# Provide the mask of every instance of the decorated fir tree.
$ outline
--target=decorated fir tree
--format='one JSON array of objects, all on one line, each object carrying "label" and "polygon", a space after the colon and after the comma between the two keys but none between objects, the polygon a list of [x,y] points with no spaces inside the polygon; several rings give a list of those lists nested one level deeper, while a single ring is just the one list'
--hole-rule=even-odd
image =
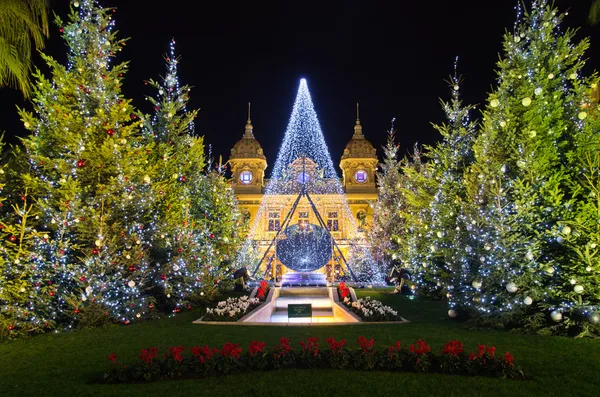
[{"label": "decorated fir tree", "polygon": [[[9,170],[5,162],[0,162],[0,340],[42,332],[51,329],[55,326],[52,313],[53,304],[55,293],[55,286],[48,282],[52,275],[52,269],[45,266],[37,254],[37,245],[47,240],[48,236],[44,233],[38,232],[35,228],[37,213],[26,191],[21,194],[18,201],[12,202],[6,198],[5,188]],[[0,136],[0,154],[4,145]]]},{"label": "decorated fir tree", "polygon": [[455,299],[463,308],[472,307],[482,317],[488,317],[496,324],[510,324],[541,328],[551,316],[557,322],[559,313],[549,311],[550,306],[559,302],[564,285],[564,263],[567,247],[562,244],[563,222],[571,217],[573,202],[568,191],[569,179],[568,159],[574,148],[574,139],[581,127],[579,106],[584,103],[581,72],[583,55],[588,46],[588,40],[573,44],[574,30],[562,31],[559,26],[563,16],[543,0],[536,0],[529,11],[519,18],[514,31],[505,35],[503,56],[498,65],[498,86],[490,96],[483,117],[482,130],[474,146],[475,161],[467,176],[470,197],[477,210],[470,213],[469,230],[476,241],[462,248],[470,255],[472,262],[472,278]]},{"label": "decorated fir tree", "polygon": [[194,119],[198,111],[187,111],[190,87],[180,86],[177,71],[179,60],[175,53],[175,40],[171,40],[169,54],[165,57],[167,72],[160,81],[150,80],[146,82],[156,90],[155,97],[147,97],[154,109],[153,117],[145,117],[144,134],[147,141],[152,142],[153,148],[150,161],[153,172],[153,194],[157,199],[150,238],[152,247],[152,254],[156,268],[155,281],[157,288],[154,292],[160,302],[176,312],[189,305],[189,298],[198,286],[198,260],[197,249],[207,237],[202,233],[198,233],[199,222],[194,216],[191,208],[193,191],[204,182],[204,148],[202,138],[194,136]]},{"label": "decorated fir tree", "polygon": [[435,286],[443,288],[450,301],[450,306],[454,306],[455,296],[462,296],[461,291],[470,281],[470,254],[463,249],[470,244],[471,236],[466,214],[469,210],[464,174],[474,160],[473,145],[477,132],[476,124],[470,120],[469,114],[473,107],[463,105],[459,92],[461,80],[456,71],[455,62],[455,72],[448,81],[451,89],[452,97],[450,102],[441,101],[448,122],[434,127],[442,134],[442,141],[430,150],[427,155],[433,167],[433,174],[435,181],[435,191],[430,201],[431,222],[424,235],[431,244],[426,263],[433,264],[439,278]]},{"label": "decorated fir tree", "polygon": [[430,163],[425,162],[418,146],[415,144],[413,152],[403,160],[401,170],[403,177],[396,193],[401,196],[404,203],[398,210],[402,228],[398,242],[397,258],[402,261],[404,267],[412,273],[414,284],[414,288],[424,295],[439,297],[440,289],[441,268],[430,262],[430,252],[435,252],[436,248],[432,243],[425,238],[432,222],[431,217],[430,203],[436,188],[436,182],[432,175],[434,169]]},{"label": "decorated fir tree", "polygon": [[369,238],[369,242],[378,261],[389,264],[397,259],[397,242],[400,237],[403,225],[400,218],[399,211],[403,206],[402,196],[397,193],[398,189],[402,186],[402,176],[400,173],[401,164],[398,158],[398,152],[399,146],[395,140],[395,131],[393,125],[388,134],[387,144],[384,148],[384,161],[379,166],[377,177],[378,197],[377,201],[372,204],[373,210],[373,223],[370,230]]},{"label": "decorated fir tree", "polygon": [[[598,84],[597,76],[587,81],[582,79],[574,82],[573,92],[578,92],[579,107],[576,121],[578,128],[574,135],[574,148],[569,157],[569,191],[571,199],[569,212],[561,222],[562,227],[556,241],[568,247],[568,253],[563,259],[554,292],[555,298],[552,303],[546,306],[555,322],[555,331],[574,330],[582,336],[600,335],[600,286],[598,279],[600,272],[599,254],[600,250],[600,187],[600,117],[597,104],[590,95],[581,94],[587,89],[595,90]],[[575,121],[574,112],[571,116]]]},{"label": "decorated fir tree", "polygon": [[152,180],[147,169],[152,148],[144,144],[140,134],[140,122],[130,100],[124,99],[120,92],[127,64],[112,65],[113,59],[126,42],[117,38],[113,30],[112,10],[102,8],[93,0],[73,1],[68,23],[64,23],[57,17],[57,23],[69,49],[67,67],[48,56],[43,56],[51,72],[50,80],[37,71],[33,114],[21,109],[20,113],[26,128],[33,133],[23,141],[30,169],[23,175],[23,184],[35,198],[35,210],[41,214],[38,229],[48,234],[48,240],[39,253],[56,273],[51,281],[59,287],[56,293],[59,297],[56,311],[71,320],[102,321],[102,316],[127,323],[147,315],[153,306],[147,295],[151,274],[145,230],[151,225],[153,201]]}]

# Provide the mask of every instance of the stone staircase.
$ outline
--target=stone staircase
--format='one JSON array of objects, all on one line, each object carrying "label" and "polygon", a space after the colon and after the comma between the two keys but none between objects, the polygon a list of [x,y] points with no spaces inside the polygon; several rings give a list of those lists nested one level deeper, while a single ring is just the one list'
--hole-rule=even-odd
[{"label": "stone staircase", "polygon": [[[271,322],[281,323],[334,322],[335,318],[333,310],[333,303],[331,299],[330,294],[325,275],[318,273],[288,273],[283,276],[279,295],[274,303],[274,309],[271,315]],[[312,318],[288,318],[288,304],[312,304]]]}]

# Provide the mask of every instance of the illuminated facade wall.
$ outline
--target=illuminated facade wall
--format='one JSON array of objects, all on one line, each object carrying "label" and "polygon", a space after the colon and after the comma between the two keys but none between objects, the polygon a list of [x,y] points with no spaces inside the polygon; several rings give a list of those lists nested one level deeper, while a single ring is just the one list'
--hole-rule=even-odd
[{"label": "illuminated facade wall", "polygon": [[[348,257],[350,242],[356,229],[349,226],[353,223],[347,216],[352,216],[359,225],[359,233],[364,233],[371,223],[372,211],[369,203],[377,199],[377,190],[375,180],[375,173],[378,162],[375,149],[362,135],[362,127],[357,119],[353,137],[344,151],[340,164],[343,176],[340,181],[344,190],[344,195],[310,193],[312,198],[326,226],[340,247],[344,256]],[[252,125],[249,118],[244,135],[236,144],[232,150],[229,162],[232,171],[233,187],[240,209],[249,217],[251,224],[256,220],[257,214],[261,214],[254,235],[254,240],[262,253],[264,253],[284,221],[298,195],[299,189],[289,189],[290,194],[274,195],[264,195],[265,189],[269,182],[264,176],[267,168],[267,160],[258,141],[254,138]],[[291,224],[305,223],[320,224],[307,199],[302,198],[291,220]],[[344,270],[338,258],[333,257],[329,264],[320,270],[333,279],[336,274],[343,274]],[[281,275],[288,270],[274,259],[274,266],[270,267],[268,276]],[[274,254],[274,250],[270,250],[259,274],[265,271],[270,258]],[[290,172],[301,173],[298,161],[292,164]],[[309,161],[308,172],[315,172],[313,163]],[[349,206],[351,215],[345,209],[345,202]],[[263,211],[259,211],[261,204],[266,204]]]}]

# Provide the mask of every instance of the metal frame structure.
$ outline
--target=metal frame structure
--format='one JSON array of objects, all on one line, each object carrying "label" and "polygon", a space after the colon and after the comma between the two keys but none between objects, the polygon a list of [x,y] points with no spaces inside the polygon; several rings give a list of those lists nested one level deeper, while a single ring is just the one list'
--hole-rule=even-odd
[{"label": "metal frame structure", "polygon": [[[271,241],[265,252],[253,271],[252,276],[254,278],[271,249],[274,245],[282,230],[285,230],[289,225],[293,215],[302,197],[306,197],[312,209],[316,216],[320,226],[326,231],[333,244],[333,250],[337,250],[338,255],[342,260],[346,268],[349,272],[353,280],[357,281],[356,276],[349,265],[336,241],[328,229],[326,224],[313,201],[306,188],[305,165],[305,157],[303,157],[303,177],[301,190],[284,220],[279,229]],[[269,262],[267,265],[267,271],[272,264],[272,263],[276,254],[271,257]],[[332,252],[332,256],[334,256],[334,252]]]}]

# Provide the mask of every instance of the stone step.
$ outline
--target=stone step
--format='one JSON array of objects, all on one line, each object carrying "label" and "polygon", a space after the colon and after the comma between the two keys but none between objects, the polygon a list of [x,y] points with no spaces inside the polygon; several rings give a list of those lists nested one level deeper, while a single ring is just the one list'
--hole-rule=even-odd
[{"label": "stone step", "polygon": [[329,296],[328,289],[326,288],[317,288],[296,287],[292,288],[281,288],[280,292],[280,296]]},{"label": "stone step", "polygon": [[324,308],[332,308],[332,302],[329,297],[321,296],[284,296],[276,299],[275,304],[275,308],[283,308],[287,310],[288,304],[311,304],[314,312],[315,309]]},{"label": "stone step", "polygon": [[312,318],[307,317],[299,318],[288,318],[287,310],[283,311],[278,310],[271,315],[271,322],[287,323],[290,322],[299,323],[322,322],[330,322],[334,317],[333,310],[313,310],[312,314],[313,314]]}]

